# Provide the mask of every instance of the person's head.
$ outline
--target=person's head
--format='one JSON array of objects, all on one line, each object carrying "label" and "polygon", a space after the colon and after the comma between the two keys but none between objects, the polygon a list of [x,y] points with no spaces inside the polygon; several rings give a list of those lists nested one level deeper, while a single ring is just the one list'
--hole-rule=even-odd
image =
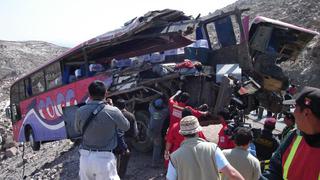
[{"label": "person's head", "polygon": [[266,118],[264,122],[264,129],[272,131],[275,129],[276,121],[276,119],[272,117],[268,117],[270,118]]},{"label": "person's head", "polygon": [[89,86],[88,89],[90,97],[94,100],[103,100],[105,97],[106,89],[105,85],[102,81],[97,80],[93,81]]},{"label": "person's head", "polygon": [[248,128],[244,127],[238,127],[234,135],[234,141],[237,146],[246,146],[252,141],[253,137],[252,131]]},{"label": "person's head", "polygon": [[187,104],[190,98],[190,94],[186,92],[183,92],[179,97],[178,102],[179,102]]},{"label": "person's head", "polygon": [[224,111],[220,111],[217,113],[218,119],[219,117],[220,122],[226,122],[226,123],[230,121],[231,119],[230,112],[226,111],[228,110],[222,110]]},{"label": "person's head", "polygon": [[179,132],[182,136],[187,137],[193,137],[197,136],[198,132],[199,132],[203,129],[202,128],[199,123],[197,118],[194,116],[187,116],[183,118],[182,118],[180,122],[180,128]]},{"label": "person's head", "polygon": [[116,107],[117,107],[121,110],[125,109],[126,105],[126,101],[123,99],[117,99],[116,101],[116,105],[115,103]]},{"label": "person's head", "polygon": [[320,89],[312,87],[304,87],[301,92],[297,95],[295,99],[282,102],[284,103],[282,104],[295,104],[295,108],[294,113],[295,121],[299,129],[307,134],[315,134],[320,133]]},{"label": "person's head", "polygon": [[293,113],[289,112],[285,112],[284,115],[284,123],[288,126],[293,126],[295,123],[295,119]]},{"label": "person's head", "polygon": [[187,116],[191,116],[192,114],[192,112],[190,108],[184,108],[182,111],[182,118],[183,118]]},{"label": "person's head", "polygon": [[156,109],[160,109],[163,108],[164,104],[163,100],[160,98],[156,99],[153,101],[153,105]]},{"label": "person's head", "polygon": [[194,65],[198,72],[199,70],[199,72],[202,71],[203,67],[201,63],[199,62],[195,62]]}]

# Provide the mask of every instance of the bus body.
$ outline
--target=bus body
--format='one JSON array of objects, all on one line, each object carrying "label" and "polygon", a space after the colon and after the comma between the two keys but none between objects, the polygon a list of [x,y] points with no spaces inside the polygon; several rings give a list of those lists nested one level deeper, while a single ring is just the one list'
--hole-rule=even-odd
[{"label": "bus body", "polygon": [[[244,75],[246,81],[252,83],[247,85],[252,92],[240,93],[247,113],[261,105],[276,112],[281,110],[281,91],[288,87],[288,79],[277,65],[277,61],[294,60],[296,56],[314,36],[319,33],[295,26],[261,17],[255,20],[250,31],[242,17],[243,10],[236,9],[229,12],[193,19],[179,11],[165,9],[161,11],[152,11],[142,17],[136,18],[125,24],[123,28],[104,34],[80,44],[52,61],[18,80],[10,88],[10,106],[14,137],[17,142],[30,141],[33,149],[38,151],[41,142],[77,137],[73,130],[74,114],[77,108],[88,101],[88,86],[94,79],[102,80],[108,88],[109,97],[115,99],[121,98],[125,99],[129,110],[135,113],[140,131],[139,140],[133,143],[138,150],[147,151],[151,147],[146,131],[149,117],[146,108],[153,99],[162,96],[170,97],[178,88],[191,93],[191,105],[208,104],[213,115],[230,103],[232,87],[223,74],[230,73],[242,80]],[[173,68],[176,64],[184,62],[184,59],[201,61],[202,67],[201,73],[186,73]],[[236,70],[241,69],[239,73],[232,74]],[[255,89],[251,87],[257,84]],[[182,49],[183,53],[177,52]]]}]

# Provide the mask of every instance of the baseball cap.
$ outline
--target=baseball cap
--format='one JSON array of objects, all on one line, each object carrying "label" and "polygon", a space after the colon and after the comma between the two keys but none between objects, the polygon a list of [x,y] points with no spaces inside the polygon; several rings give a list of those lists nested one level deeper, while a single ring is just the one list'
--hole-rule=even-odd
[{"label": "baseball cap", "polygon": [[305,87],[304,87],[300,93],[293,99],[284,101],[283,102],[284,105],[294,105],[296,104],[302,107],[304,107],[309,108],[319,119],[320,117],[320,89],[312,87],[307,87],[309,86]]}]

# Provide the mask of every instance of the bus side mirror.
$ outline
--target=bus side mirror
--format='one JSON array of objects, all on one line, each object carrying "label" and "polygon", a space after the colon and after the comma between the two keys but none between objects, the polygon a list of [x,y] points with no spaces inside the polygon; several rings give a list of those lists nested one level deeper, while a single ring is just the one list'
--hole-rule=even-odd
[{"label": "bus side mirror", "polygon": [[5,113],[6,117],[11,119],[11,108],[9,106],[5,108]]}]

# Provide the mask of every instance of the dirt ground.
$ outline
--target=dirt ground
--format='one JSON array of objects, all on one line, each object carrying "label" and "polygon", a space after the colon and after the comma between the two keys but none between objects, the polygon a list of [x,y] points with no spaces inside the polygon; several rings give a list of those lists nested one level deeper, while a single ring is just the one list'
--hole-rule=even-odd
[{"label": "dirt ground", "polygon": [[[61,141],[43,144],[39,152],[33,152],[30,147],[25,147],[24,158],[24,162],[23,164],[22,156],[23,146],[19,147],[19,155],[9,159],[6,159],[0,162],[0,179],[10,179],[14,180],[23,178],[22,175],[24,170],[25,179],[67,179],[65,180],[74,179],[78,179],[79,160],[78,147],[76,147],[68,140]],[[150,180],[165,179],[165,169],[162,167],[155,168],[150,166],[152,157],[151,152],[147,153],[141,153],[133,150],[128,166],[127,173],[123,180],[135,180],[139,179],[143,180],[147,179]],[[204,128],[204,132],[210,141],[217,142],[217,133],[221,126],[219,125],[212,125]]]},{"label": "dirt ground", "polygon": [[[79,159],[78,147],[75,147],[71,141],[67,140],[60,141],[44,144],[38,152],[33,152],[30,147],[25,147],[24,160],[24,164],[22,160],[22,147],[19,147],[19,155],[9,159],[6,159],[0,162],[0,179],[9,179],[11,180],[22,179],[23,168],[24,170],[25,179],[35,180],[46,179],[63,179],[68,180],[70,179],[74,180],[78,179]],[[131,158],[129,162],[126,176],[122,179],[127,180],[165,180],[165,170],[162,166],[157,168],[151,167],[151,152],[147,153],[141,153],[133,150]],[[211,125],[203,128],[203,131],[208,140],[212,142],[217,142],[218,138],[218,133],[222,125]],[[262,128],[262,123],[250,120],[246,122],[252,123],[254,127]]]}]

